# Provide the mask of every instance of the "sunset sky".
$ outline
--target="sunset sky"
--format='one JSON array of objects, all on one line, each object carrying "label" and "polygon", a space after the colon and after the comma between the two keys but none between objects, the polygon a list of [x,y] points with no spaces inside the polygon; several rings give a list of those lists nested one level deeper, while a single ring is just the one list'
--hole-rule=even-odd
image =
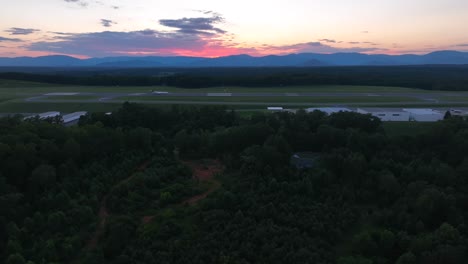
[{"label": "sunset sky", "polygon": [[468,51],[468,0],[462,0],[253,0],[173,0],[169,1],[147,0],[17,0],[2,2],[0,12],[0,57],[34,56],[61,54],[83,58],[133,55],[138,56],[158,55],[171,56],[177,55],[213,57],[238,54],[249,54],[254,56],[308,52],[321,53],[350,52],[393,54],[413,53],[418,54],[439,50],[451,50]]}]

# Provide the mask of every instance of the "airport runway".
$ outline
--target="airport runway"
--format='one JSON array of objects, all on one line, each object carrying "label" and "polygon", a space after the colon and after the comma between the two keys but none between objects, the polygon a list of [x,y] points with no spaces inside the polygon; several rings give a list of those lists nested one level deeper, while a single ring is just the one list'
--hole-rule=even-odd
[{"label": "airport runway", "polygon": [[[163,97],[220,97],[218,98],[227,97],[295,97],[368,97],[372,98],[385,97],[402,97],[425,101],[434,102],[438,101],[440,97],[468,97],[468,93],[446,92],[427,92],[415,93],[393,92],[369,93],[347,92],[329,92],[331,93],[321,92],[293,93],[274,93],[270,92],[262,93],[257,92],[249,93],[199,93],[195,92],[185,93],[156,92],[144,93],[114,93],[98,92],[94,93],[87,92],[83,93],[52,93],[35,96],[25,99],[26,101],[33,102],[56,102],[60,100],[55,100],[54,97],[59,96],[70,96],[70,100],[61,100],[62,101],[100,102],[105,101],[122,101],[129,100],[127,99],[135,96],[136,100],[130,100],[135,102],[140,97],[155,97],[153,98]],[[83,96],[96,97],[91,99],[73,100],[72,97],[74,96]],[[125,100],[120,100],[118,99],[125,96]],[[147,100],[141,100],[147,103]]]}]

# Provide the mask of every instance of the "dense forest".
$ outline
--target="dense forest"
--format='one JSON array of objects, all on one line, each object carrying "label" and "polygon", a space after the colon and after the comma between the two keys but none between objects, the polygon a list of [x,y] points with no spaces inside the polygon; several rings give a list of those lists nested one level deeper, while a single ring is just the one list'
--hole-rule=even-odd
[{"label": "dense forest", "polygon": [[[126,103],[111,115],[95,113],[83,117],[77,127],[63,127],[60,119],[23,121],[20,117],[0,118],[0,262],[9,264],[96,263],[280,263],[397,264],[466,263],[468,255],[468,121],[453,117],[434,124],[433,128],[416,135],[399,136],[387,135],[379,120],[369,115],[342,112],[326,116],[323,112],[259,113],[244,118],[222,107],[176,107],[164,110]],[[317,152],[320,157],[312,168],[300,170],[291,165],[290,159],[293,152]],[[222,166],[208,182],[192,177],[195,162],[209,170],[211,162]]]},{"label": "dense forest", "polygon": [[468,66],[462,65],[433,66],[427,65],[423,66],[339,67],[285,68],[200,68],[196,69],[176,68],[122,69],[68,68],[61,69],[53,68],[0,68],[0,79],[6,79],[32,81],[56,84],[83,85],[103,85],[138,86],[165,85],[186,88],[216,87],[225,86],[262,87],[317,85],[356,85],[379,86],[392,86],[414,88],[429,90],[439,90],[464,91],[468,90]]}]

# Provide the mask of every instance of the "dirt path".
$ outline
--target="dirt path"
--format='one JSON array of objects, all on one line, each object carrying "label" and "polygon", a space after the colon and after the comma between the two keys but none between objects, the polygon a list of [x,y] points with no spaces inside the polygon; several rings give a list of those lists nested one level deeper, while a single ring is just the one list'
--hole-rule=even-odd
[{"label": "dirt path", "polygon": [[[192,177],[200,182],[211,182],[212,184],[208,190],[203,193],[189,198],[181,202],[180,205],[193,205],[206,198],[210,194],[219,188],[221,185],[221,183],[213,177],[218,173],[223,172],[224,168],[220,161],[216,160],[207,160],[203,161],[183,161],[181,162],[191,168],[193,175]],[[153,216],[145,216],[141,219],[143,224],[147,224],[151,222],[155,218],[154,214]]]},{"label": "dirt path", "polygon": [[202,182],[208,182],[208,181],[213,183],[211,187],[205,192],[187,199],[182,202],[183,205],[193,205],[205,198],[211,193],[218,189],[222,185],[218,180],[214,179],[215,175],[223,171],[223,167],[221,163],[217,160],[208,160],[207,162],[203,163],[191,161],[182,162],[191,168],[193,172],[193,177]]},{"label": "dirt path", "polygon": [[98,226],[95,232],[91,238],[87,243],[85,247],[88,250],[92,250],[96,248],[100,238],[101,238],[105,230],[106,225],[109,214],[106,204],[110,193],[117,187],[129,181],[135,177],[137,173],[145,170],[150,164],[152,160],[150,160],[143,163],[136,168],[130,176],[114,185],[109,192],[105,195],[101,201],[100,206],[99,215],[98,213],[99,222]]},{"label": "dirt path", "polygon": [[190,198],[189,198],[182,202],[182,205],[193,205],[200,201],[201,200],[205,199],[207,196],[216,190],[221,186],[221,183],[219,181],[215,180],[213,180],[213,184],[206,192],[199,195],[194,196]]}]

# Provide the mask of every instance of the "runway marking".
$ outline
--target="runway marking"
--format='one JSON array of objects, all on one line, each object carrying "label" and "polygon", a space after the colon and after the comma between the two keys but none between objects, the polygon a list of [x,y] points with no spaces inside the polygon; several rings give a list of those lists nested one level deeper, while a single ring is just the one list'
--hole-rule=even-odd
[{"label": "runway marking", "polygon": [[138,96],[145,95],[145,93],[131,93],[133,94],[129,94],[129,96]]},{"label": "runway marking", "polygon": [[286,96],[299,96],[298,93],[285,93]]},{"label": "runway marking", "polygon": [[57,92],[53,93],[49,93],[43,95],[45,96],[72,96],[77,95],[80,93],[72,92]]},{"label": "runway marking", "polygon": [[367,94],[367,96],[372,97],[379,97],[382,95],[374,94]]},{"label": "runway marking", "polygon": [[207,96],[216,97],[228,97],[232,96],[232,93],[207,93]]}]

